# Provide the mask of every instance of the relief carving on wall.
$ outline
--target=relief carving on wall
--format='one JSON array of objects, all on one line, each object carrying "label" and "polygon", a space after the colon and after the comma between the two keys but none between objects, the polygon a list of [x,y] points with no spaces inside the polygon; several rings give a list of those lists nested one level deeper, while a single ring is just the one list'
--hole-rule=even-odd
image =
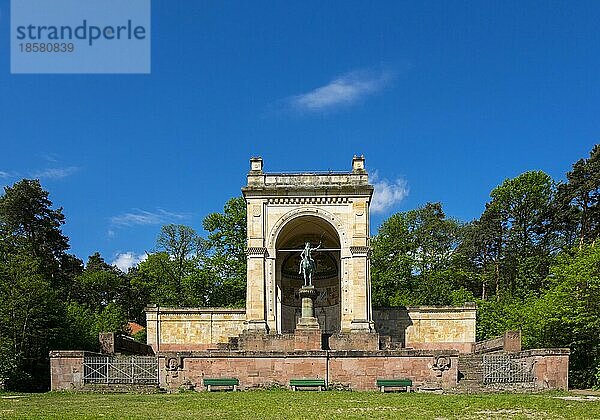
[{"label": "relief carving on wall", "polygon": [[441,377],[444,371],[450,369],[451,365],[451,361],[450,357],[442,355],[437,355],[439,356],[434,357],[434,360],[433,364],[429,364],[430,369],[434,370],[436,374],[437,377]]},{"label": "relief carving on wall", "polygon": [[175,378],[176,377],[178,376],[178,372],[183,368],[183,359],[182,357],[172,356],[168,356],[165,361],[165,369],[170,373],[171,377]]}]

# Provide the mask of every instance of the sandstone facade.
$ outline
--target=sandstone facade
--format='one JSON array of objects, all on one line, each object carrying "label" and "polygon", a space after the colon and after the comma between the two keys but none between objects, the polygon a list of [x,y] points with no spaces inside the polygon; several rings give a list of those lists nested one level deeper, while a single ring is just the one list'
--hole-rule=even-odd
[{"label": "sandstone facade", "polygon": [[471,351],[476,339],[475,335],[476,323],[476,307],[472,305],[458,307],[434,307],[430,306],[399,308],[385,308],[375,309],[373,314],[376,328],[380,335],[391,337],[392,347],[435,350],[436,349],[455,349],[466,353]]},{"label": "sandstone facade", "polygon": [[242,190],[247,203],[248,258],[247,273],[246,330],[283,333],[293,328],[297,311],[290,294],[300,286],[300,277],[295,273],[297,257],[305,242],[323,245],[322,260],[317,262],[317,277],[323,277],[322,282],[314,281],[323,299],[315,304],[317,314],[321,314],[321,329],[329,332],[374,331],[370,294],[370,266],[368,258],[370,243],[369,208],[374,186],[369,184],[363,157],[354,157],[352,171],[345,173],[308,173],[280,174],[263,172],[262,158],[252,158],[247,184]]},{"label": "sandstone facade", "polygon": [[147,330],[147,342],[155,352],[174,350],[201,350],[215,348],[222,344],[227,344],[231,337],[236,337],[243,331],[246,318],[246,313],[244,309],[215,308],[171,308],[151,306],[146,308]]}]

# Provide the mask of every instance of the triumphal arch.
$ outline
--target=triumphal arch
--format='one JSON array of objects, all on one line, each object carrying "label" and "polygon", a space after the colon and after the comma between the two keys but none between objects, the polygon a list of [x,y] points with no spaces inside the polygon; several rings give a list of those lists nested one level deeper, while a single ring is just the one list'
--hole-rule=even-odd
[{"label": "triumphal arch", "polygon": [[290,333],[294,331],[302,314],[300,290],[304,282],[300,266],[302,249],[308,244],[316,250],[311,253],[314,263],[313,283],[316,290],[314,301],[314,315],[322,332],[328,334],[359,331],[374,332],[370,290],[369,254],[370,246],[369,209],[374,187],[369,183],[364,157],[354,156],[351,172],[264,173],[262,158],[252,158],[246,186],[241,189],[247,203],[247,283],[246,330],[282,333]]}]

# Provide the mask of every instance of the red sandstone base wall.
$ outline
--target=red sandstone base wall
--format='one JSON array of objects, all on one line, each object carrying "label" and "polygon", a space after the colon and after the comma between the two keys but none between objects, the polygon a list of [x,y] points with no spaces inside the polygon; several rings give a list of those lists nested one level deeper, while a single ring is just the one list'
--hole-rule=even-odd
[{"label": "red sandstone base wall", "polygon": [[529,355],[533,360],[533,371],[536,379],[535,384],[537,389],[547,389],[568,390],[569,353],[569,349],[537,349],[520,352],[523,355]]},{"label": "red sandstone base wall", "polygon": [[166,359],[161,359],[159,365],[161,386],[170,389],[176,389],[191,383],[194,388],[198,390],[203,389],[201,380],[205,377],[210,378],[233,377],[240,379],[240,388],[244,389],[270,386],[278,384],[283,386],[287,385],[292,378],[314,378],[325,379],[326,369],[326,361],[325,357],[314,356],[309,358],[305,357],[214,357],[207,358],[201,357],[184,357],[180,371],[168,371],[164,369]]},{"label": "red sandstone base wall", "polygon": [[[323,378],[330,387],[340,387],[358,390],[375,390],[377,378],[393,379],[400,378],[412,379],[415,389],[451,389],[457,386],[458,372],[458,351],[401,350],[397,351],[298,351],[287,353],[277,352],[211,351],[159,353],[159,376],[160,386],[167,389],[192,388],[203,391],[202,379],[206,377],[237,377],[240,381],[240,388],[245,389],[275,385],[288,386],[291,378]],[[519,352],[520,356],[528,360],[528,365],[532,366],[535,380],[530,390],[568,389],[569,349],[538,349]],[[77,390],[83,388],[83,362],[86,354],[96,354],[80,351],[51,351],[50,356],[51,390]]]},{"label": "red sandstone base wall", "polygon": [[68,390],[77,390],[83,388],[83,381],[84,371],[83,364],[85,355],[99,355],[99,354],[76,350],[74,351],[50,351],[50,358],[51,384],[51,391]]},{"label": "red sandstone base wall", "polygon": [[[448,389],[457,385],[458,352],[445,352],[445,366],[437,366],[440,354],[410,351],[396,352],[296,352],[292,354],[259,354],[250,352],[238,355],[228,354],[216,354],[160,355],[160,385],[168,389],[176,389],[187,386],[203,391],[202,378],[234,377],[240,379],[240,389],[267,387],[274,385],[288,386],[290,379],[314,378],[325,379],[329,386],[348,388],[355,390],[376,390],[376,379],[381,378],[393,379],[406,378],[413,380],[413,385],[419,388]],[[174,364],[180,364],[178,369],[172,369]],[[169,362],[175,358],[177,362]]]},{"label": "red sandstone base wall", "polygon": [[423,356],[390,357],[382,356],[352,357],[331,357],[329,365],[330,377],[329,384],[340,385],[356,390],[377,390],[376,383],[377,379],[394,379],[403,378],[412,379],[414,389],[426,388],[431,389],[448,389],[457,385],[457,356],[449,356],[450,364],[444,371],[434,369],[436,359],[432,354]]}]

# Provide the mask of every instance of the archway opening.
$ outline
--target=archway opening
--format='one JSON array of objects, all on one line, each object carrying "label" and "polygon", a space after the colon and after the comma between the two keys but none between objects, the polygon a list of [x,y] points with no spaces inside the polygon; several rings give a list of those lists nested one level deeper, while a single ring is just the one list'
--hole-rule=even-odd
[{"label": "archway opening", "polygon": [[321,242],[321,248],[312,254],[317,268],[313,276],[313,284],[319,293],[315,301],[315,315],[324,334],[332,334],[340,331],[341,307],[340,278],[341,280],[340,239],[335,228],[327,221],[317,216],[305,215],[289,220],[279,233],[276,242],[276,317],[278,333],[288,333],[293,332],[301,313],[301,301],[298,292],[303,283],[303,276],[299,273],[300,255],[305,243],[309,241],[314,248]]}]

